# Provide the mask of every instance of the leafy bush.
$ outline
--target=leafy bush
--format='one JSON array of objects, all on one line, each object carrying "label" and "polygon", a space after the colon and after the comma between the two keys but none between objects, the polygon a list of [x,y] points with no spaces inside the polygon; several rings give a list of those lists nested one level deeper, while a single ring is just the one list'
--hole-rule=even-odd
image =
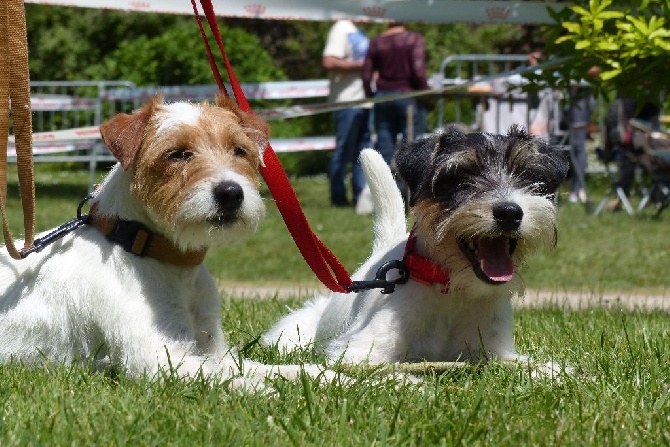
[{"label": "leafy bush", "polygon": [[[615,90],[623,96],[657,101],[667,89],[666,69],[670,64],[670,30],[667,26],[667,21],[670,16],[670,3],[664,0],[645,0],[615,3],[611,0],[592,0],[578,2],[559,13],[553,14],[555,22],[549,29],[547,52],[554,56],[572,56],[570,62],[555,68],[560,75],[558,81],[564,83],[580,79],[591,79],[597,87],[609,91]],[[587,73],[595,65],[602,71],[598,79],[587,78]]]}]

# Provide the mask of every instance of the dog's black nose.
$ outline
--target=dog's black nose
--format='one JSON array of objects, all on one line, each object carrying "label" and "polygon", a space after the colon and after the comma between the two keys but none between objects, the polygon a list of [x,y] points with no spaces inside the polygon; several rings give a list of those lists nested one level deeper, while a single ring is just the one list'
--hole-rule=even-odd
[{"label": "dog's black nose", "polygon": [[504,231],[515,231],[520,227],[523,216],[523,210],[519,205],[513,202],[501,202],[494,205],[492,212],[497,225]]},{"label": "dog's black nose", "polygon": [[244,198],[244,194],[242,188],[238,183],[231,181],[223,181],[215,186],[214,191],[214,196],[220,211],[227,212],[235,212],[241,205]]}]

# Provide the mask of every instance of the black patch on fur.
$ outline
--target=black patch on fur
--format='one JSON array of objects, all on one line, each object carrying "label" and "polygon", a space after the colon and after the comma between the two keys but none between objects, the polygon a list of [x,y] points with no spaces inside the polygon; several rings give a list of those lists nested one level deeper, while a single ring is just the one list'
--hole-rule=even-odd
[{"label": "black patch on fur", "polygon": [[504,182],[512,183],[515,188],[526,188],[534,194],[543,195],[553,195],[566,177],[568,164],[563,152],[530,135],[520,127],[512,126],[506,135],[475,133],[466,134],[454,127],[410,143],[403,142],[396,151],[395,162],[398,173],[409,188],[411,206],[415,205],[417,201],[427,199],[437,200],[445,204],[445,209],[453,209],[479,192],[492,191]]}]

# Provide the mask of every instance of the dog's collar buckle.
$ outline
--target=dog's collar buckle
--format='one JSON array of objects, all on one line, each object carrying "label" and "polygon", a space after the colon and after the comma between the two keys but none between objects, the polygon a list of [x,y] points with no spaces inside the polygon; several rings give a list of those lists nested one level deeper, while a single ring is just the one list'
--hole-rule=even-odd
[{"label": "dog's collar buckle", "polygon": [[107,230],[112,230],[107,233],[103,232],[108,239],[118,244],[127,251],[141,257],[146,256],[150,246],[154,237],[154,233],[142,223],[135,221],[128,221],[117,219],[111,220],[105,225]]},{"label": "dog's collar buckle", "polygon": [[408,238],[405,248],[405,253],[403,258],[403,262],[409,273],[409,278],[422,284],[429,286],[436,284],[440,284],[444,286],[440,292],[444,294],[449,293],[450,279],[448,270],[437,264],[430,259],[420,255],[415,251],[416,241],[416,236],[413,228]]},{"label": "dog's collar buckle", "polygon": [[87,222],[94,226],[111,241],[119,245],[126,251],[140,257],[147,257],[179,266],[191,267],[201,264],[204,260],[207,250],[189,251],[184,251],[178,248],[166,238],[152,231],[145,225],[140,222],[119,219],[112,216],[98,215],[95,204],[91,208]]}]

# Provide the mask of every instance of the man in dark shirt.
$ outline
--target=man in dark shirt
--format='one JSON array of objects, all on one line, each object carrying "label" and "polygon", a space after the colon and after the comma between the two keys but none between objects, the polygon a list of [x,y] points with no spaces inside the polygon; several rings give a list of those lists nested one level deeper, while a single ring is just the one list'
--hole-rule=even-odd
[{"label": "man in dark shirt", "polygon": [[[417,90],[428,89],[425,66],[426,60],[425,47],[423,38],[419,33],[407,30],[403,24],[396,22],[370,42],[370,46],[363,65],[363,80],[366,96],[378,98]],[[377,148],[389,165],[393,157],[398,136],[412,139],[425,131],[425,118],[422,110],[420,111],[415,97],[379,102],[374,105],[374,120],[377,137]],[[410,113],[412,118],[408,120]]]}]

